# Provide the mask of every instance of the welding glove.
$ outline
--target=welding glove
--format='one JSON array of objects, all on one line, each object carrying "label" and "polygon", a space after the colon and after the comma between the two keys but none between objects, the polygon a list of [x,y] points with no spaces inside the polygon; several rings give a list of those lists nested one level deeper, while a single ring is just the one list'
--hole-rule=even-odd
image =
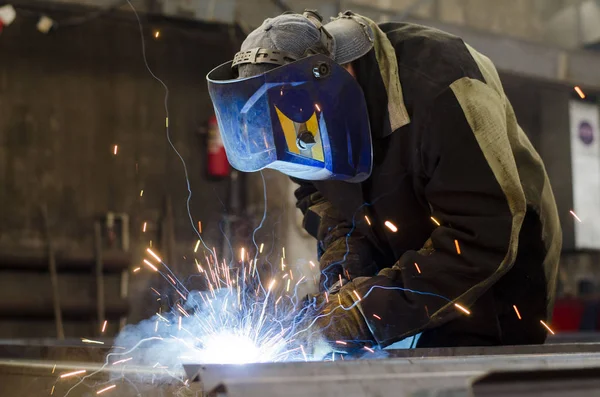
[{"label": "welding glove", "polygon": [[373,260],[372,250],[369,241],[358,233],[350,222],[323,197],[319,192],[314,192],[302,200],[304,217],[303,225],[306,230],[318,240],[318,251],[321,274],[319,286],[321,292],[327,291],[332,285],[341,280],[344,282],[360,276],[371,276],[377,272],[377,266]]},{"label": "welding glove", "polygon": [[334,353],[351,354],[363,350],[366,345],[369,349],[377,344],[361,311],[359,296],[354,292],[356,287],[355,282],[360,283],[369,278],[359,278],[342,286],[336,294],[322,294],[313,298],[309,303],[302,321],[297,325],[298,341],[306,346],[305,348],[311,357],[316,360],[322,360],[327,354]]}]

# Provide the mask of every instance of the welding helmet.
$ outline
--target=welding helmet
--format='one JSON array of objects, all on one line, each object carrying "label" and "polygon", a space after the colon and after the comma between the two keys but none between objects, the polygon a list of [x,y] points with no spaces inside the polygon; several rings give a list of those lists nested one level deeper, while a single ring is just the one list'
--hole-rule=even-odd
[{"label": "welding helmet", "polygon": [[372,167],[372,143],[367,109],[362,89],[350,73],[327,56],[319,54],[291,61],[280,51],[257,48],[240,54],[235,57],[270,58],[266,61],[282,65],[264,73],[251,77],[238,79],[231,61],[212,70],[207,76],[209,92],[211,97],[229,162],[236,169],[248,172],[270,167],[291,176],[306,180],[325,180],[330,179],[360,182],[368,178]]}]

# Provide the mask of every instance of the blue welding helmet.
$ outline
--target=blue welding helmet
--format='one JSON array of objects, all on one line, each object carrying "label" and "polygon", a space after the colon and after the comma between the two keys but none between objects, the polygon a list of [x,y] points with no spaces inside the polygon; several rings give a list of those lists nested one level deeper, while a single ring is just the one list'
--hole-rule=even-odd
[{"label": "blue welding helmet", "polygon": [[372,167],[372,143],[368,115],[364,95],[358,83],[345,69],[324,55],[313,55],[272,69],[262,74],[247,78],[238,79],[230,61],[212,70],[207,76],[209,92],[211,97],[229,162],[237,170],[249,172],[270,168],[278,170],[285,174],[305,180],[324,180],[331,179],[360,182],[368,178]]}]

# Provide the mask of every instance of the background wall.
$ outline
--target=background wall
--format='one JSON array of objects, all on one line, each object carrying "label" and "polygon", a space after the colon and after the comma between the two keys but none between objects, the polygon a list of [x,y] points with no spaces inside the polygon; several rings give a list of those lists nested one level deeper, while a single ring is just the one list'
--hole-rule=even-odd
[{"label": "background wall", "polygon": [[[591,3],[595,0],[400,0],[229,0],[131,0],[138,10],[182,16],[188,18],[229,23],[237,23],[250,28],[257,26],[267,17],[276,15],[288,8],[298,12],[306,8],[318,9],[327,18],[347,9],[373,16],[376,20],[397,19],[401,17],[411,16],[435,20],[535,42],[545,42],[574,48],[581,44],[578,38],[580,26],[576,22],[576,8],[583,3]],[[65,3],[104,7],[115,5],[115,0],[47,0],[53,3]],[[120,9],[128,11],[129,7],[124,0]],[[30,0],[19,0],[19,2],[33,2]]]},{"label": "background wall", "polygon": [[[129,214],[132,260],[130,269],[141,265],[141,253],[150,243],[159,253],[165,249],[165,227],[172,229],[174,267],[182,274],[196,270],[192,258],[183,259],[184,254],[191,252],[196,241],[186,210],[187,189],[181,162],[167,141],[165,133],[164,89],[144,67],[139,27],[131,14],[98,19],[43,35],[35,29],[36,19],[20,18],[0,35],[0,252],[17,250],[30,251],[47,246],[39,206],[47,207],[52,238],[56,251],[93,251],[93,222],[110,211]],[[219,228],[228,200],[229,182],[211,181],[206,176],[206,144],[204,134],[206,122],[213,112],[204,77],[212,67],[231,58],[238,43],[233,31],[223,25],[202,25],[162,19],[158,21],[144,20],[144,34],[149,65],[169,88],[169,123],[172,140],[187,164],[192,191],[191,211],[194,222],[202,221],[203,235],[209,244],[220,247],[222,237]],[[7,301],[32,301],[29,296],[37,291],[42,300],[51,300],[48,275],[14,272],[0,275],[18,286],[0,296]],[[156,309],[147,304],[155,301],[149,288],[153,276],[142,272],[133,279],[130,291],[133,321]],[[58,277],[62,287],[79,298],[93,302],[95,295],[93,278],[70,278]],[[25,324],[15,332],[7,319],[0,328],[0,335],[11,335],[44,334]],[[118,280],[111,280],[117,283],[106,290],[106,295],[118,292]],[[172,227],[168,222],[169,200],[172,208]],[[154,30],[160,30],[159,38],[154,37]],[[146,233],[141,231],[147,221]]]}]

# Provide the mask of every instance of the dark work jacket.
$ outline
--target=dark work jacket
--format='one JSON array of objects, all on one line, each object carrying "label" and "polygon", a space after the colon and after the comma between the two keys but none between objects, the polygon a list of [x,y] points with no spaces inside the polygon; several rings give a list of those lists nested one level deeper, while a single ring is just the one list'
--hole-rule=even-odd
[{"label": "dark work jacket", "polygon": [[[360,310],[377,343],[384,346],[422,331],[418,347],[543,343],[547,332],[540,321],[547,321],[552,306],[561,241],[561,233],[553,195],[541,160],[518,125],[492,63],[457,37],[431,28],[405,23],[387,23],[379,25],[395,49],[404,103],[411,122],[391,132],[386,91],[374,51],[352,63],[367,101],[373,142],[374,163],[371,176],[361,184],[336,181],[302,181],[296,194],[299,206],[308,215],[312,206],[327,204],[353,235],[368,241],[369,261],[375,261],[379,269],[344,269],[350,277],[365,276],[354,287],[361,296]],[[397,232],[385,226],[386,220],[396,226]]]}]

